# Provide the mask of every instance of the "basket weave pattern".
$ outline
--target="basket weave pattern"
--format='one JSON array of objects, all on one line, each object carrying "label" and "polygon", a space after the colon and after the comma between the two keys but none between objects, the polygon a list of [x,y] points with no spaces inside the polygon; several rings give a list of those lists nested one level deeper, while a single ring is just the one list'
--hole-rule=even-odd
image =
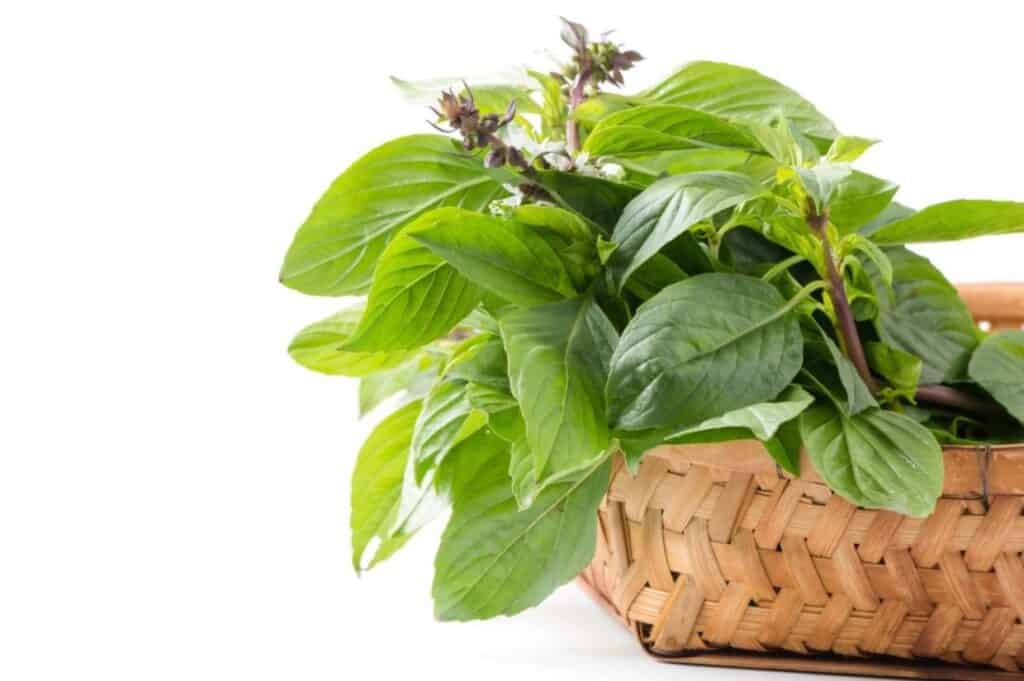
[{"label": "basket weave pattern", "polygon": [[[887,656],[936,659],[955,664],[989,665],[1016,672],[1024,665],[1024,446],[946,447],[944,493],[931,517],[921,519],[856,507],[828,489],[805,458],[798,480],[778,469],[756,440],[706,445],[663,446],[648,453],[635,477],[620,463],[601,508],[597,555],[581,577],[605,598],[653,651],[667,654],[735,649],[760,652],[783,650],[803,655],[828,653],[858,657]],[[993,328],[1020,328],[1024,318],[1024,297],[1020,288],[967,288],[964,293],[976,316]]]}]

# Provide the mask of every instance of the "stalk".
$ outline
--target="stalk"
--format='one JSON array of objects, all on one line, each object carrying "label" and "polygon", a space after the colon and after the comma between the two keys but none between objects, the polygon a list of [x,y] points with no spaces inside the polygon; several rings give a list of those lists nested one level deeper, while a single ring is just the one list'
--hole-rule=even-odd
[{"label": "stalk", "polygon": [[[821,240],[828,283],[829,294],[835,311],[842,349],[854,365],[858,373],[873,395],[878,393],[879,385],[870,371],[845,290],[843,278],[836,266],[826,231],[827,215],[820,215],[815,212],[807,218],[808,223]],[[996,415],[1002,412],[993,405],[972,395],[945,385],[928,384],[919,386],[914,397],[920,401],[982,415]]]},{"label": "stalk", "polygon": [[583,90],[584,86],[583,71],[578,75],[570,92],[568,106],[569,115],[566,124],[566,145],[570,156],[574,157],[579,151],[580,145],[578,123],[574,120],[573,115],[578,105],[583,101],[584,97]]},{"label": "stalk", "polygon": [[843,351],[853,364],[861,378],[873,394],[877,393],[879,386],[870,371],[865,354],[856,326],[856,322],[846,294],[843,278],[836,266],[827,233],[827,214],[819,214],[815,212],[807,217],[808,223],[821,240],[828,283],[828,292],[835,312],[838,330]]}]

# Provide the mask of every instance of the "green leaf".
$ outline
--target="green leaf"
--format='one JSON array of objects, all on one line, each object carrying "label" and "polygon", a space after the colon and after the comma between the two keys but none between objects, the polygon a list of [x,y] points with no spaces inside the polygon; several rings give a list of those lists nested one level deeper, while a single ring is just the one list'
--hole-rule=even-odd
[{"label": "green leaf", "polygon": [[699,222],[706,221],[719,212],[753,198],[763,191],[753,179],[741,174],[721,171],[712,171],[669,177],[656,182],[629,203],[615,227],[611,240],[619,245],[609,260],[609,267],[620,290],[633,272],[665,246]]},{"label": "green leaf", "polygon": [[969,364],[969,376],[988,392],[1020,422],[1024,424],[1024,330],[998,332],[986,338],[976,350]]},{"label": "green leaf", "polygon": [[472,338],[472,343],[456,354],[446,368],[444,373],[446,377],[483,385],[507,392],[509,388],[507,359],[501,339],[495,335],[481,334]]},{"label": "green leaf", "polygon": [[432,212],[418,222],[412,237],[449,263],[471,281],[512,303],[527,305],[554,301],[576,295],[571,279],[558,255],[544,239],[528,227],[515,221],[480,214],[456,208],[444,208]]},{"label": "green leaf", "polygon": [[574,578],[592,559],[596,543],[598,506],[607,488],[610,468],[607,457],[603,457],[578,480],[551,486],[540,492],[527,510],[519,511],[508,473],[509,455],[501,455],[479,469],[479,474],[454,494],[455,502],[451,519],[444,533],[435,562],[435,573],[432,591],[435,604],[435,616],[442,621],[479,619],[515,614],[540,603],[558,587]]},{"label": "green leaf", "polygon": [[858,227],[857,232],[862,235],[869,237],[886,225],[915,214],[914,210],[904,205],[897,202],[892,202],[868,222]]},{"label": "green leaf", "polygon": [[834,341],[819,327],[823,343],[831,356],[832,362],[846,395],[846,401],[843,406],[847,414],[854,415],[860,413],[869,408],[879,406],[868,386],[864,382],[853,363],[846,357]]},{"label": "green leaf", "polygon": [[876,324],[881,341],[893,347],[921,358],[923,362],[921,382],[927,384],[954,381],[964,378],[971,354],[977,344],[977,330],[971,315],[955,289],[927,259],[902,248],[890,248],[885,250],[893,267],[893,284],[891,292],[880,281],[875,284],[879,312]]},{"label": "green leaf", "polygon": [[481,299],[481,290],[440,257],[415,239],[416,230],[432,225],[431,214],[402,231],[387,247],[380,259],[369,295],[366,310],[357,330],[344,346],[346,350],[367,351],[388,351],[417,348],[449,332],[478,305]]},{"label": "green leaf", "polygon": [[665,105],[651,105],[623,110],[604,118],[587,137],[583,150],[594,156],[633,156],[647,153],[712,146],[757,151],[759,147],[756,141],[747,131],[724,118],[689,107]]},{"label": "green leaf", "polygon": [[908,217],[892,222],[877,230],[871,237],[878,243],[891,244],[950,241],[984,236],[1024,232],[1024,203],[984,200],[956,200],[930,206]]},{"label": "green leaf", "polygon": [[566,121],[567,101],[562,92],[562,86],[560,81],[549,74],[530,70],[528,74],[540,85],[542,98],[541,115],[541,135],[543,139],[560,139],[564,136]]},{"label": "green leaf", "polygon": [[614,429],[632,430],[691,425],[749,405],[774,399],[792,380],[802,365],[803,345],[799,325],[791,307],[773,286],[761,280],[739,274],[702,274],[670,286],[642,305],[625,330],[613,357],[607,389],[609,411]]},{"label": "green leaf", "polygon": [[558,203],[575,211],[586,218],[606,229],[611,229],[619,218],[625,207],[640,191],[638,187],[581,174],[549,170],[537,172],[538,183],[553,196]]},{"label": "green leaf", "polygon": [[288,352],[296,362],[310,369],[324,374],[360,377],[397,366],[410,359],[414,353],[405,351],[393,352],[369,352],[349,351],[340,349],[352,336],[363,313],[362,304],[349,307],[327,318],[307,326],[297,334],[288,347]]},{"label": "green leaf", "polygon": [[769,124],[781,117],[789,120],[804,134],[819,140],[833,140],[838,134],[835,126],[810,103],[794,91],[776,81],[748,68],[722,63],[699,61],[690,63],[657,85],[641,93],[638,98],[648,101],[692,107],[731,118],[765,124]]},{"label": "green leaf", "polygon": [[854,233],[843,238],[842,245],[844,252],[860,252],[867,256],[873,263],[876,271],[885,285],[891,287],[893,282],[894,273],[892,265],[888,257],[881,248],[864,236],[858,233]]},{"label": "green leaf", "polygon": [[597,247],[597,239],[600,229],[576,213],[550,205],[527,204],[512,210],[511,217],[515,220],[528,226],[550,245],[564,265],[574,286],[579,290],[583,290],[599,271]]},{"label": "green leaf", "polygon": [[404,390],[408,395],[418,398],[424,396],[434,382],[441,364],[441,355],[431,352],[423,352],[409,361],[395,368],[370,374],[361,379],[359,385],[359,414],[361,419],[386,400]]},{"label": "green leaf", "polygon": [[608,448],[610,435],[606,421],[603,389],[611,356],[617,341],[615,329],[590,296],[531,308],[514,309],[503,315],[500,324],[509,362],[509,372],[513,394],[519,401],[526,427],[528,445],[535,458],[535,470],[538,486],[544,486],[587,467]]},{"label": "green leaf", "polygon": [[372,539],[385,540],[374,552],[379,554],[380,548],[386,544],[388,529],[397,511],[404,472],[406,465],[415,422],[421,409],[421,402],[413,402],[403,407],[386,418],[377,426],[367,439],[359,452],[352,480],[351,517],[353,564],[355,571],[361,571],[366,564],[362,558]]},{"label": "green leaf", "polygon": [[772,438],[783,424],[797,417],[814,402],[814,397],[798,385],[793,385],[780,395],[777,400],[749,405],[729,412],[719,417],[712,418],[668,436],[664,442],[672,442],[676,439],[702,432],[730,428],[741,428],[748,431],[759,440],[766,441]]},{"label": "green leaf", "polygon": [[807,410],[800,418],[804,443],[813,464],[832,489],[853,503],[868,508],[880,508],[915,517],[925,517],[934,510],[936,499],[942,492],[943,470],[942,451],[932,434],[924,427],[902,414],[878,409],[871,409],[855,416],[848,416],[825,401]]},{"label": "green leaf", "polygon": [[423,408],[416,423],[411,450],[414,463],[415,481],[421,484],[428,471],[436,467],[455,446],[485,425],[487,420],[486,413],[474,408],[469,401],[466,382],[458,380],[442,380],[435,385],[423,402]]},{"label": "green leaf", "polygon": [[780,466],[786,471],[797,477],[801,474],[800,464],[803,442],[800,430],[800,422],[798,418],[784,423],[780,427],[775,436],[763,442],[765,448],[776,462]]},{"label": "green leaf", "polygon": [[830,161],[838,163],[851,163],[857,160],[868,149],[878,143],[878,140],[860,137],[840,135],[834,139],[831,146],[826,154],[826,158]]},{"label": "green leaf", "polygon": [[485,208],[493,200],[506,194],[501,184],[510,176],[506,171],[487,171],[479,158],[464,153],[451,139],[437,135],[414,135],[394,140],[375,149],[357,161],[336,180],[321,198],[297,233],[286,255],[280,276],[284,285],[308,294],[333,296],[364,293],[369,288],[377,260],[390,240],[405,226],[422,214],[438,206],[453,205],[476,210]]},{"label": "green leaf", "polygon": [[916,356],[880,342],[867,342],[865,346],[866,355],[870,366],[873,371],[883,377],[897,394],[910,400],[914,399],[922,371],[922,360]]},{"label": "green leaf", "polygon": [[829,218],[842,233],[848,233],[865,224],[880,214],[891,202],[899,187],[893,183],[853,169],[851,174],[838,185],[830,203]]},{"label": "green leaf", "polygon": [[807,194],[813,199],[819,212],[831,206],[832,199],[839,187],[850,175],[852,171],[848,166],[832,164],[827,162],[823,162],[811,167],[799,167],[795,169]]},{"label": "green leaf", "polygon": [[534,470],[534,458],[525,436],[518,439],[511,444],[509,471],[513,491],[519,510],[526,510],[533,502],[537,493],[536,477]]},{"label": "green leaf", "polygon": [[661,290],[670,285],[686,279],[688,275],[672,260],[662,253],[657,253],[638,268],[627,282],[627,289],[645,300],[655,295]]}]

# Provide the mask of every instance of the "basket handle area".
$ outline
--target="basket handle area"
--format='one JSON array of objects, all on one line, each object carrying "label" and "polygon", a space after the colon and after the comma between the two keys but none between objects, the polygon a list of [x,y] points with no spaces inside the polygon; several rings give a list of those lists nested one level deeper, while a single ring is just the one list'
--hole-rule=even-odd
[{"label": "basket handle area", "polygon": [[984,284],[962,284],[957,287],[960,293],[974,317],[984,329],[994,331],[1024,328],[1024,283],[986,283]]}]

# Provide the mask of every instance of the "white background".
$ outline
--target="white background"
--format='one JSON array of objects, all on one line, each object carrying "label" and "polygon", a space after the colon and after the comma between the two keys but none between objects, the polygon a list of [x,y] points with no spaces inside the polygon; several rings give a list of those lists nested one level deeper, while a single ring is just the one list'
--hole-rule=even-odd
[{"label": "white background", "polygon": [[[278,266],[295,228],[333,177],[360,154],[395,135],[424,130],[424,111],[405,105],[386,80],[390,73],[413,79],[492,71],[522,62],[545,68],[544,48],[560,51],[555,9],[598,30],[617,28],[617,38],[648,58],[627,80],[642,87],[689,59],[720,59],[753,66],[800,90],[849,133],[882,138],[862,167],[903,183],[899,198],[913,207],[956,197],[1024,199],[1020,19],[1014,3],[786,2],[444,2],[177,2],[10,2],[0,10],[0,472],[0,679],[352,679],[368,677],[594,679],[741,678],[741,673],[662,667],[644,660],[630,639],[571,587],[519,618],[472,625],[435,625],[428,596],[435,531],[425,533],[394,561],[359,581],[349,568],[348,481],[356,448],[369,426],[355,421],[354,382],[320,376],[293,366],[284,350],[295,329],[336,309],[338,301],[306,298],[276,284]],[[1024,236],[927,249],[955,280],[1020,280]]]}]

